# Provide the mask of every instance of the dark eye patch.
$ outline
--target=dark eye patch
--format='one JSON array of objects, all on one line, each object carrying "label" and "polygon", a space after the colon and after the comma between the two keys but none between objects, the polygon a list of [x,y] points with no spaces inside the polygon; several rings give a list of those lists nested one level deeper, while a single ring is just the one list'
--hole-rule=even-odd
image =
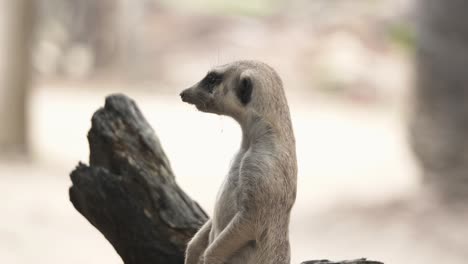
[{"label": "dark eye patch", "polygon": [[223,77],[221,74],[213,72],[211,72],[207,74],[207,75],[201,82],[201,86],[211,93],[213,92],[215,87],[221,83],[223,79]]}]

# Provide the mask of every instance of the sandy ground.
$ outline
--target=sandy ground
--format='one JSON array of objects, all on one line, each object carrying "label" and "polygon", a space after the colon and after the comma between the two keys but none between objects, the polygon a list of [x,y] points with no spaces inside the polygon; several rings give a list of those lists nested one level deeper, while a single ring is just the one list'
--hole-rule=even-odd
[{"label": "sandy ground", "polygon": [[[467,256],[459,253],[459,247],[450,247],[446,250],[437,243],[427,239],[427,231],[414,232],[413,224],[419,222],[413,214],[406,214],[406,205],[387,206],[394,200],[405,200],[418,190],[418,173],[406,144],[404,124],[401,113],[392,108],[361,107],[320,100],[302,101],[300,96],[290,96],[290,103],[297,141],[299,162],[299,181],[297,202],[292,214],[291,235],[293,263],[309,259],[331,258],[335,259],[365,257],[377,259],[390,263],[429,264],[444,259],[451,263],[466,263]],[[48,87],[34,90],[31,100],[31,135],[34,163],[0,161],[0,263],[122,263],[113,249],[100,233],[75,211],[68,199],[69,173],[79,160],[87,161],[88,152],[86,137],[92,113],[103,104],[104,97],[110,91],[78,91]],[[152,94],[128,92],[137,102],[159,137],[176,173],[178,184],[210,213],[215,195],[240,140],[240,130],[230,119],[199,113],[189,106],[181,103],[176,95],[159,96]]]}]

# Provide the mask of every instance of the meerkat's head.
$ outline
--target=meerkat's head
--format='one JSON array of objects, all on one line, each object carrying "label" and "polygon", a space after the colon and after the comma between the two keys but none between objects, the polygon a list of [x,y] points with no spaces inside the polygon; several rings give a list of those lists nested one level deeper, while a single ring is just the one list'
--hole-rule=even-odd
[{"label": "meerkat's head", "polygon": [[238,61],[232,63],[216,67],[209,71],[207,75],[200,81],[193,86],[185,90],[180,95],[183,101],[195,105],[198,110],[205,112],[230,116],[239,121],[250,114],[255,113],[262,116],[267,116],[279,112],[286,113],[289,119],[289,112],[281,81],[279,77],[273,69],[264,63],[253,61]]}]

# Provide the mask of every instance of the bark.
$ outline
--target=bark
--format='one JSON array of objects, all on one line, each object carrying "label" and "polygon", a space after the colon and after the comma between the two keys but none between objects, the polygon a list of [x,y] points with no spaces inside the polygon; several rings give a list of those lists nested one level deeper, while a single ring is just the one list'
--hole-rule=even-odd
[{"label": "bark", "polygon": [[[107,98],[104,108],[99,109],[92,118],[92,126],[88,136],[90,151],[90,165],[79,164],[71,174],[72,186],[70,190],[70,199],[77,210],[107,238],[126,264],[144,264],[151,263],[180,264],[184,263],[184,253],[187,241],[192,237],[200,226],[207,220],[207,216],[197,203],[190,199],[178,186],[168,160],[154,132],[132,100],[122,95],[114,95]],[[361,260],[347,262],[305,262],[303,263],[354,264],[375,264],[380,263]]]},{"label": "bark", "polygon": [[468,75],[465,71],[468,67],[468,22],[465,12],[468,8],[468,2],[464,0],[420,0],[417,17],[419,22],[417,41],[418,46],[417,57],[417,84],[415,98],[415,112],[411,122],[411,140],[413,148],[423,168],[424,180],[428,187],[444,200],[452,203],[465,201],[468,197]]}]

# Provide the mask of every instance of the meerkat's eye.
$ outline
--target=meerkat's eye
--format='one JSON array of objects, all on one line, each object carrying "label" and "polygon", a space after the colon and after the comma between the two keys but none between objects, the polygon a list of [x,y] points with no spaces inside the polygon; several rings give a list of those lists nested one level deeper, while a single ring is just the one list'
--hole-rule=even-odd
[{"label": "meerkat's eye", "polygon": [[211,93],[213,92],[216,85],[220,84],[222,80],[222,75],[219,74],[214,72],[210,72],[202,81],[201,83],[204,88],[209,92]]}]

